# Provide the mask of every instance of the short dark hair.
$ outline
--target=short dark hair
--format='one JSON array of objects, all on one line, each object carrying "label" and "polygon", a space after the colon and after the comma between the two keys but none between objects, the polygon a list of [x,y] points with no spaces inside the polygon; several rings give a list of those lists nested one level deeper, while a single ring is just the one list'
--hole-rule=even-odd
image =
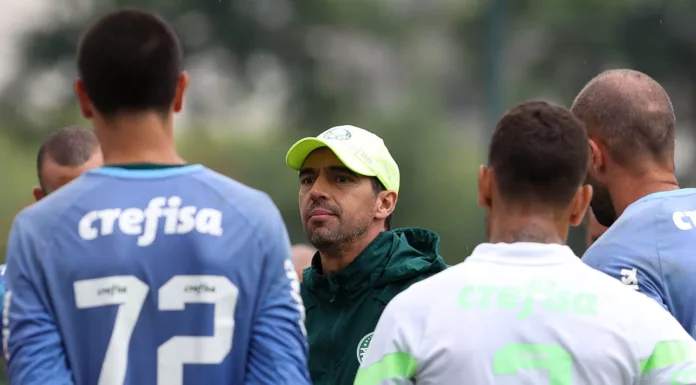
[{"label": "short dark hair", "polygon": [[140,112],[150,110],[165,114],[169,111],[175,96],[178,79],[183,69],[182,50],[176,34],[165,21],[153,13],[136,9],[127,9],[108,14],[100,19],[88,29],[80,41],[77,56],[77,64],[79,75],[94,106],[103,116],[110,117],[122,112]]},{"label": "short dark hair", "polygon": [[[372,187],[373,185],[373,190],[375,194],[376,195],[383,191],[387,190],[383,183],[376,177],[371,177]],[[390,214],[385,220],[385,230],[388,231],[392,229],[392,220],[393,214]]]},{"label": "short dark hair", "polygon": [[60,166],[73,167],[81,166],[89,160],[95,152],[99,146],[99,142],[93,131],[80,127],[74,126],[61,129],[47,137],[40,147],[37,156],[37,160],[36,164],[39,183],[42,189],[46,190],[43,180],[43,166],[47,156]]},{"label": "short dark hair", "polygon": [[661,85],[647,75],[638,71],[623,69],[605,71],[591,80],[577,96],[570,110],[586,125],[590,137],[596,136],[602,139],[614,159],[625,167],[641,167],[634,160],[646,157],[673,165],[675,145],[675,116],[672,104],[668,95]]},{"label": "short dark hair", "polygon": [[585,181],[588,165],[589,149],[587,132],[582,123],[563,107],[543,101],[528,101],[510,110],[499,120],[490,145],[488,162],[493,171],[498,190],[503,199],[520,203],[548,202],[557,206],[564,206],[571,202],[577,190]]}]

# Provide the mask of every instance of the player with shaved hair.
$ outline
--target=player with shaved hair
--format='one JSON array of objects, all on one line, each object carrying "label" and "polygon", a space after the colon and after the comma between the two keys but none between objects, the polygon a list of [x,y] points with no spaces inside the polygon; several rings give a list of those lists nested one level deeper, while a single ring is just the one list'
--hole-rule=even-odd
[{"label": "player with shaved hair", "polygon": [[610,228],[588,250],[582,259],[585,263],[614,277],[629,287],[653,298],[676,317],[687,332],[696,336],[696,269],[696,261],[692,258],[696,245],[696,189],[680,189],[675,174],[674,163],[675,141],[675,114],[668,94],[659,83],[644,73],[632,70],[620,69],[605,72],[591,80],[575,99],[571,111],[586,124],[592,156],[587,179],[594,189],[594,196],[590,205],[599,224]]},{"label": "player with shaved hair", "polygon": [[[38,152],[36,165],[39,185],[32,191],[37,202],[47,195],[70,182],[88,170],[102,166],[103,159],[98,140],[92,130],[75,126],[63,128],[50,135],[41,145]],[[0,304],[4,304],[6,264],[1,264],[0,269]],[[6,348],[3,337],[2,354],[5,358]],[[0,309],[5,306],[0,305]]]},{"label": "player with shaved hair", "polygon": [[540,101],[530,101],[513,108],[499,121],[491,141],[487,165],[481,166],[479,174],[479,202],[487,211],[487,235],[490,242],[479,245],[464,262],[412,286],[391,301],[381,316],[366,356],[356,378],[355,385],[408,384],[464,384],[491,385],[495,384],[656,385],[696,384],[696,343],[670,314],[649,298],[627,289],[613,279],[583,264],[566,244],[569,228],[582,222],[592,194],[591,188],[584,184],[589,152],[587,134],[582,124],[565,108]]},{"label": "player with shaved hair", "polygon": [[39,184],[32,192],[37,201],[76,178],[86,171],[102,166],[103,160],[101,149],[97,138],[93,131],[85,128],[75,126],[63,128],[49,136],[41,145],[37,155],[37,173]]}]

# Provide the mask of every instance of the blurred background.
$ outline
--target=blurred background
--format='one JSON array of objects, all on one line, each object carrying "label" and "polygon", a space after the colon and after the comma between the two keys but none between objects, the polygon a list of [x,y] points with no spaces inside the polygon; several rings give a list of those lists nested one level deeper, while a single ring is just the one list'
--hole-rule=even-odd
[{"label": "blurred background", "polygon": [[[449,263],[460,262],[484,237],[484,213],[476,204],[476,167],[485,160],[488,139],[501,113],[528,98],[542,98],[568,106],[586,82],[604,69],[626,67],[644,71],[663,84],[672,97],[679,121],[677,163],[682,185],[688,186],[696,179],[696,170],[692,169],[696,86],[696,1],[690,0],[534,0],[138,0],[23,0],[6,2],[0,15],[0,167],[0,233],[7,234],[14,214],[32,202],[31,189],[36,184],[35,159],[39,143],[50,132],[66,125],[90,125],[80,117],[70,84],[76,75],[74,54],[80,33],[94,17],[119,7],[134,5],[157,11],[175,26],[184,47],[191,81],[185,112],[176,119],[180,151],[188,161],[201,163],[270,194],[281,209],[294,242],[304,242],[297,205],[297,175],[285,166],[284,156],[291,143],[304,136],[314,136],[334,125],[353,124],[382,135],[402,171],[402,188],[394,219],[396,226],[419,226],[434,230],[442,236],[442,254]],[[579,254],[584,250],[584,228],[573,231],[570,243]]]}]

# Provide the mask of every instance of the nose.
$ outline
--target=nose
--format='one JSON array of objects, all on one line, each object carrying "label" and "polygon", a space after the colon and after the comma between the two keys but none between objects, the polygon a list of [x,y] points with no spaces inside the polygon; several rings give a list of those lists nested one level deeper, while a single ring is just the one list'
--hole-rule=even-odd
[{"label": "nose", "polygon": [[312,200],[316,200],[327,199],[328,195],[329,184],[325,177],[321,176],[316,178],[309,192],[310,197]]}]

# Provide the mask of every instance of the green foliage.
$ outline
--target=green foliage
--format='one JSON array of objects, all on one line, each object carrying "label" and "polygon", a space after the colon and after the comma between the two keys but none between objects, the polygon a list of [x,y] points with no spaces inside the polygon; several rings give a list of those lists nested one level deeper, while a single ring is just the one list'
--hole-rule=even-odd
[{"label": "green foliage", "polygon": [[[476,169],[486,150],[481,140],[493,127],[481,127],[483,112],[495,101],[505,109],[525,99],[543,97],[568,105],[583,85],[601,70],[615,66],[641,69],[662,82],[673,95],[678,116],[691,118],[696,86],[696,34],[692,33],[696,2],[685,0],[664,1],[636,0],[601,1],[597,0],[523,0],[502,2],[505,15],[493,13],[488,1],[300,0],[56,0],[53,4],[59,10],[53,24],[41,25],[23,37],[23,62],[13,81],[0,97],[0,160],[13,166],[2,177],[9,188],[0,189],[0,231],[7,231],[14,212],[31,201],[30,190],[34,182],[33,158],[36,146],[48,131],[77,121],[73,97],[58,98],[56,108],[33,108],[29,102],[29,84],[47,69],[59,69],[68,80],[75,76],[73,61],[79,35],[89,21],[102,13],[128,5],[154,9],[171,21],[181,36],[188,64],[209,53],[221,51],[229,55],[223,69],[236,79],[241,90],[253,84],[254,58],[261,54],[276,59],[288,81],[289,101],[282,126],[268,127],[262,132],[239,133],[231,122],[195,123],[181,135],[181,150],[190,161],[202,163],[270,193],[284,213],[294,242],[303,241],[297,210],[296,177],[284,164],[285,151],[295,140],[339,124],[354,124],[374,131],[383,136],[402,169],[403,186],[395,218],[395,225],[431,227],[443,236],[443,253],[454,263],[483,239],[483,211],[476,207]],[[503,52],[503,74],[492,73],[485,59],[496,52]],[[502,33],[507,44],[502,47],[491,46],[490,33]],[[582,251],[582,233],[573,231],[570,242],[577,251]],[[385,103],[373,96],[395,84]],[[371,73],[374,61],[388,63],[388,71],[377,67],[378,76]],[[499,82],[503,90],[487,86]]]}]

